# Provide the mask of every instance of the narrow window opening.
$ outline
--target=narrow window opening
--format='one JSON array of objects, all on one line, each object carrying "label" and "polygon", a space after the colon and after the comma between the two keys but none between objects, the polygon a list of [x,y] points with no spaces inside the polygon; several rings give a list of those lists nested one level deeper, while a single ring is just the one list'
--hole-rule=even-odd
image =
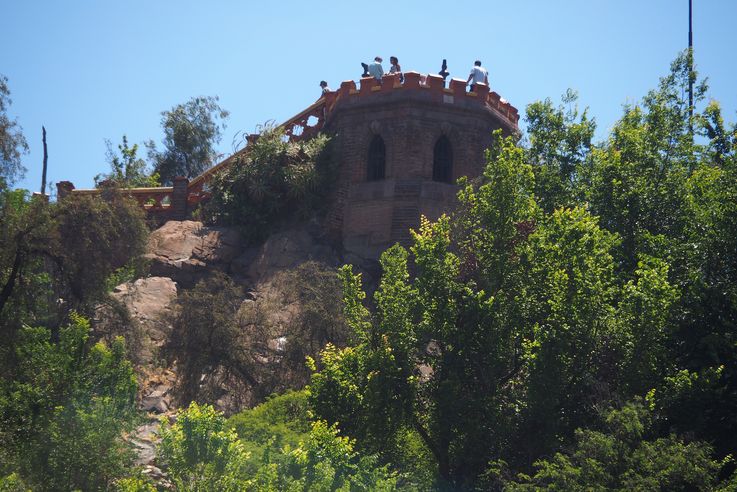
[{"label": "narrow window opening", "polygon": [[434,148],[433,171],[433,181],[448,183],[453,183],[452,162],[452,148],[450,142],[447,137],[441,136],[437,141]]},{"label": "narrow window opening", "polygon": [[380,136],[376,135],[372,140],[369,147],[368,155],[367,178],[368,181],[374,181],[383,180],[385,177],[385,147],[383,139]]}]

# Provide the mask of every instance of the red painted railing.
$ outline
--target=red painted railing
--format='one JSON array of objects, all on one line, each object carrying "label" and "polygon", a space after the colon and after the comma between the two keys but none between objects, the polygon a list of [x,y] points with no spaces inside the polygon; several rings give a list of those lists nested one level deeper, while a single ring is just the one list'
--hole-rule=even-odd
[{"label": "red painted railing", "polygon": [[[326,98],[322,97],[312,105],[277,127],[284,130],[285,134],[290,141],[297,141],[312,138],[323,128],[326,116]],[[246,153],[248,146],[227,158],[195,178],[189,183],[187,200],[189,207],[194,206],[209,198],[210,194],[208,187],[209,183],[215,174],[233,164]]]}]

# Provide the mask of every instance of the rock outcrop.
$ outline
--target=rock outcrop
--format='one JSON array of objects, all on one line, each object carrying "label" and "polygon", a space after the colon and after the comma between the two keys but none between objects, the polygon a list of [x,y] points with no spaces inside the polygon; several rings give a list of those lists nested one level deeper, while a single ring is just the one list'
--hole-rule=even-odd
[{"label": "rock outcrop", "polygon": [[192,221],[169,221],[149,236],[148,251],[145,257],[151,261],[150,271],[153,275],[171,278],[184,287],[191,287],[213,269],[218,269],[227,273],[230,269],[230,264],[242,251],[242,244],[239,233],[233,228],[203,226],[202,222]]},{"label": "rock outcrop", "polygon": [[94,325],[99,337],[125,336],[139,380],[138,407],[149,416],[130,438],[138,454],[138,462],[154,475],[161,472],[156,468],[155,447],[158,437],[158,417],[173,415],[179,405],[186,405],[181,392],[183,357],[195,357],[199,354],[169,354],[170,342],[180,335],[173,328],[179,296],[203,279],[212,277],[215,270],[224,273],[243,289],[244,297],[233,320],[239,331],[235,341],[241,362],[245,361],[247,377],[240,377],[242,372],[219,361],[204,368],[193,380],[197,397],[208,401],[221,411],[230,414],[260,402],[270,393],[304,385],[310,376],[304,365],[305,355],[316,356],[326,343],[344,344],[347,336],[340,309],[340,285],[334,271],[343,261],[341,254],[319,239],[319,228],[314,224],[300,224],[273,234],[261,245],[247,247],[236,229],[206,226],[196,221],[170,221],[150,235],[146,257],[150,260],[150,277],[138,279],[115,288],[109,301],[98,308]]},{"label": "rock outcrop", "polygon": [[172,329],[168,322],[173,308],[173,304],[177,297],[177,284],[169,277],[148,277],[139,279],[131,283],[123,284],[115,288],[112,294],[112,298],[123,304],[132,318],[143,327],[150,339],[160,346]]},{"label": "rock outcrop", "polygon": [[318,242],[305,226],[291,229],[273,234],[259,247],[247,250],[233,262],[233,271],[247,277],[254,283],[261,282],[286,269],[294,268],[308,261],[316,261],[325,265],[336,266],[340,263],[338,255],[334,249],[325,244]]}]

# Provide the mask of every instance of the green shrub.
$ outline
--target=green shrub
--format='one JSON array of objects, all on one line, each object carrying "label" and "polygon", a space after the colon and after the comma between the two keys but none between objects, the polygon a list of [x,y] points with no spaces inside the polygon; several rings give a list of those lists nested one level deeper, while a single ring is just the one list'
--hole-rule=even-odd
[{"label": "green shrub", "polygon": [[161,442],[158,450],[160,458],[166,465],[170,477],[179,491],[243,491],[248,481],[245,467],[249,455],[233,430],[227,428],[225,418],[208,405],[200,406],[193,401],[188,408],[177,413],[176,421],[170,425],[165,422],[161,430]]},{"label": "green shrub", "polygon": [[186,403],[192,400],[207,401],[211,396],[200,384],[200,377],[207,368],[222,366],[242,380],[251,380],[252,360],[245,351],[242,333],[236,324],[236,314],[244,296],[241,290],[227,275],[216,273],[198,283],[192,290],[184,291],[178,299],[178,310],[173,322],[174,331],[178,336],[170,338],[165,351],[170,358],[177,360],[180,394],[181,401]]},{"label": "green shrub", "polygon": [[212,198],[205,208],[205,216],[209,221],[242,227],[246,238],[256,242],[265,237],[274,226],[288,217],[306,217],[318,210],[325,202],[325,198],[335,174],[328,149],[329,138],[325,135],[320,135],[308,140],[296,142],[288,141],[283,129],[266,126],[258,137],[232,165],[217,175],[212,182]]},{"label": "green shrub", "polygon": [[283,394],[270,397],[263,403],[255,407],[232,416],[228,421],[228,426],[234,429],[250,454],[249,462],[251,472],[256,473],[263,463],[269,461],[269,455],[287,447],[293,449],[299,446],[300,442],[306,440],[310,430],[310,425],[308,417],[308,408],[307,393],[303,391],[289,391]]},{"label": "green shrub", "polygon": [[0,472],[17,471],[20,477],[35,490],[100,490],[108,488],[115,479],[124,475],[132,460],[132,452],[122,438],[123,432],[132,430],[135,414],[136,383],[131,364],[125,360],[125,348],[121,338],[116,339],[109,347],[100,342],[90,346],[88,339],[90,329],[88,321],[73,314],[71,324],[60,329],[55,342],[49,329],[24,327],[19,333],[15,353],[20,365],[0,380],[0,438],[4,449],[0,457]]},{"label": "green shrub", "polygon": [[721,463],[712,459],[712,448],[704,442],[685,442],[674,435],[658,438],[649,438],[652,417],[649,411],[638,402],[628,404],[621,409],[609,411],[605,417],[605,430],[577,429],[575,447],[569,452],[557,453],[551,458],[538,460],[535,464],[536,472],[531,476],[519,474],[516,481],[506,481],[505,490],[515,491],[542,490],[731,490],[737,485],[737,476],[732,477],[731,483],[717,484],[718,471],[730,460]]},{"label": "green shrub", "polygon": [[[247,442],[237,437],[233,428],[229,429],[224,418],[209,406],[201,407],[192,402],[188,410],[180,411],[175,423],[163,427],[160,455],[168,466],[168,471],[178,490],[185,491],[271,491],[396,490],[396,477],[378,464],[375,456],[363,456],[354,450],[355,440],[340,436],[336,425],[329,426],[323,421],[314,422],[296,447],[286,444],[282,447],[275,446],[271,439],[268,451],[254,461],[247,449]],[[263,426],[274,428],[271,422],[278,423],[289,416],[291,405],[297,401],[297,408],[304,404],[304,395],[294,393],[275,398],[275,402],[265,404],[262,408],[239,419],[239,425],[247,432]]]}]

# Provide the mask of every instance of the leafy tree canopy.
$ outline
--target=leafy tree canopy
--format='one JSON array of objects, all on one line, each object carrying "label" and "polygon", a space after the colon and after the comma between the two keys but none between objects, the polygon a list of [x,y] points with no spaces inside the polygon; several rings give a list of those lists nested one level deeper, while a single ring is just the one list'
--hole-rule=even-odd
[{"label": "leafy tree canopy", "polygon": [[174,424],[164,424],[160,452],[179,491],[233,491],[288,490],[293,491],[372,490],[387,491],[396,489],[396,478],[383,467],[377,466],[375,457],[361,455],[354,449],[355,441],[339,435],[338,428],[319,421],[313,423],[305,439],[296,446],[272,447],[253,468],[246,442],[240,439],[232,429],[228,429],[226,420],[210,406],[202,406],[192,403],[188,409],[180,411]]},{"label": "leafy tree canopy", "polygon": [[23,176],[25,169],[21,163],[21,156],[28,151],[28,146],[25,138],[22,133],[22,128],[18,125],[17,120],[11,120],[7,113],[8,109],[12,102],[10,98],[10,91],[7,84],[8,79],[0,73],[0,188],[12,185],[19,178]]},{"label": "leafy tree canopy", "polygon": [[107,174],[100,174],[95,177],[96,186],[100,186],[101,182],[108,182],[120,187],[155,187],[160,185],[157,173],[150,174],[148,170],[146,161],[138,156],[139,144],[133,144],[132,148],[128,144],[127,136],[123,135],[122,139],[122,143],[118,145],[119,156],[113,149],[111,141],[106,140],[107,152],[107,158],[111,171]]},{"label": "leafy tree canopy", "polygon": [[200,96],[192,98],[184,104],[179,104],[162,113],[161,125],[164,132],[163,149],[159,151],[153,141],[148,141],[149,158],[154,166],[154,171],[159,175],[162,182],[169,185],[176,176],[193,178],[215,164],[219,156],[215,148],[220,141],[225,125],[224,121],[230,114],[219,106],[217,97]]},{"label": "leafy tree canopy", "polygon": [[[119,337],[109,346],[89,343],[90,326],[87,320],[73,314],[70,323],[59,330],[56,341],[49,329],[24,327],[20,332],[11,358],[17,362],[12,368],[5,367],[0,380],[0,440],[3,444],[0,454],[0,477],[14,471],[34,490],[107,490],[115,479],[126,474],[132,460],[132,453],[122,439],[122,432],[131,430],[135,408],[136,381],[130,363],[126,361],[123,340]],[[15,483],[7,477],[5,483]]]},{"label": "leafy tree canopy", "polygon": [[[592,146],[593,121],[573,108],[555,107],[548,101],[528,106],[529,147],[497,135],[481,178],[461,181],[458,211],[433,223],[423,219],[409,250],[395,245],[381,256],[382,278],[369,306],[358,275],[344,267],[344,314],[359,343],[343,349],[327,346],[310,384],[310,400],[317,417],[337,425],[367,453],[378,453],[386,463],[403,463],[401,436],[417,435],[437,467],[437,486],[459,489],[503,486],[483,481],[502,463],[530,484],[585,484],[581,474],[599,472],[602,487],[717,487],[716,473],[730,474],[735,465],[725,457],[737,453],[735,320],[737,316],[737,243],[734,126],[725,125],[715,103],[691,120],[684,90],[695,77],[687,52],[675,60],[670,74],[637,105],[628,106],[606,141]],[[605,455],[600,463],[562,451],[575,446],[588,453],[584,439],[616,442],[619,436],[602,437],[602,408],[645,397],[653,414],[651,434],[639,436],[619,458],[608,454],[608,443],[595,452]],[[635,427],[646,416],[636,404],[610,415]],[[705,84],[697,84],[696,101],[704,95]],[[550,477],[564,477],[572,482],[545,482]],[[688,460],[692,463],[676,471],[677,463]],[[570,92],[563,104],[574,104]],[[694,138],[700,132],[709,140]]]},{"label": "leafy tree canopy", "polygon": [[712,449],[703,442],[685,442],[673,435],[657,438],[652,437],[651,414],[640,402],[632,402],[620,409],[610,410],[605,417],[603,430],[577,429],[575,437],[575,447],[569,452],[556,454],[550,459],[543,459],[535,463],[536,472],[531,476],[520,474],[516,480],[504,480],[504,490],[514,491],[543,490],[597,490],[620,491],[643,490],[733,490],[737,485],[737,474],[728,482],[719,484],[718,473],[725,463],[716,461],[711,458]]},{"label": "leafy tree canopy", "polygon": [[85,312],[105,293],[108,277],[117,269],[132,261],[135,265],[144,249],[147,231],[140,207],[113,190],[107,190],[102,197],[76,196],[51,204],[39,199],[31,199],[24,190],[0,192],[0,314],[4,336],[12,337],[12,333],[24,323],[55,325],[65,318],[66,313],[73,309]]}]

